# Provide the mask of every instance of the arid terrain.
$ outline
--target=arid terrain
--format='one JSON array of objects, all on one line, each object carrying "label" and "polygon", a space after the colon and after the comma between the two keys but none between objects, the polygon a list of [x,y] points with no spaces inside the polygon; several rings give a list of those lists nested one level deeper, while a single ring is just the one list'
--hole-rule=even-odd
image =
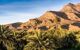
[{"label": "arid terrain", "polygon": [[69,3],[69,4],[63,6],[63,8],[59,11],[48,11],[44,13],[44,14],[37,18],[31,19],[28,21],[23,23],[21,22],[13,23],[4,25],[0,25],[0,50],[80,50],[80,3],[76,4]]},{"label": "arid terrain", "polygon": [[56,28],[56,27],[60,26],[64,29],[73,30],[80,30],[80,3],[76,4],[69,3],[69,4],[63,6],[63,8],[59,11],[48,11],[44,13],[44,14],[37,18],[31,19],[28,21],[24,23],[19,22],[17,23],[8,24],[5,26],[9,26],[10,29],[16,30],[20,30],[25,29],[31,31],[36,29],[43,30],[47,30],[52,27]]}]

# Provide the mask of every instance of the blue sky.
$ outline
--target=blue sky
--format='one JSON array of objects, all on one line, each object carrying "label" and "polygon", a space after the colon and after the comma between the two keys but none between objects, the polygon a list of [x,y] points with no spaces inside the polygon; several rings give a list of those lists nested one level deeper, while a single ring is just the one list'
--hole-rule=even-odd
[{"label": "blue sky", "polygon": [[46,12],[47,11],[51,10],[56,11],[60,10],[63,6],[63,5],[67,4],[71,2],[72,3],[80,3],[80,0],[0,0],[0,24],[5,24],[17,22],[25,22],[32,18],[35,18],[40,16]]}]

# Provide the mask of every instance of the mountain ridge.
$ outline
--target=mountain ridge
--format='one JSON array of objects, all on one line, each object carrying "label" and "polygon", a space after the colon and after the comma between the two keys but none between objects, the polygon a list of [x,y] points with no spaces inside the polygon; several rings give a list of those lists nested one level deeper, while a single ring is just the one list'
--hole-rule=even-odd
[{"label": "mountain ridge", "polygon": [[[61,25],[62,28],[64,28],[64,30],[66,26],[68,28],[65,29],[71,30],[80,30],[80,3],[76,4],[74,4],[70,3],[66,5],[59,11],[48,11],[38,18],[31,19],[28,21],[24,23],[15,23],[6,25],[7,27],[8,25],[10,29],[21,30],[25,29],[26,30],[33,30],[38,29],[43,30],[47,30],[52,27],[58,27],[55,25]],[[13,26],[14,25],[16,26]],[[63,26],[64,26],[65,27],[63,27]]]}]

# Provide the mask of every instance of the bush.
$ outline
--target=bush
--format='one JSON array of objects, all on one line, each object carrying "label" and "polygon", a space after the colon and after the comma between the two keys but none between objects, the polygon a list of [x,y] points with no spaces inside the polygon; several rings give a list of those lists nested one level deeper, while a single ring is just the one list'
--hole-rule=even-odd
[{"label": "bush", "polygon": [[79,50],[80,48],[80,44],[79,46],[80,42],[77,41],[79,40],[77,40],[80,33],[80,32],[71,32],[67,30],[61,29],[63,28],[54,29],[54,28],[47,31],[38,31],[36,30],[32,32],[27,32],[26,30],[20,31],[13,31],[9,29],[7,29],[9,28],[1,25],[0,28],[0,50],[74,50],[72,49],[77,50]]}]

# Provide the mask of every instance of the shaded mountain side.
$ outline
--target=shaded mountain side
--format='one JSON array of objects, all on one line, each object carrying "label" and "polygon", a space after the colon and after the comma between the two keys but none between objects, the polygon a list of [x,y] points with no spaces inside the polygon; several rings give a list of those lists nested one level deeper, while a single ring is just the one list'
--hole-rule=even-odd
[{"label": "shaded mountain side", "polygon": [[9,29],[16,29],[21,25],[24,23],[18,22],[16,23],[14,23],[5,25],[6,27],[7,25]]},{"label": "shaded mountain side", "polygon": [[29,31],[37,29],[43,30],[47,30],[52,27],[56,27],[60,26],[64,29],[73,30],[80,30],[80,3],[76,4],[75,4],[70,3],[66,5],[59,11],[48,11],[38,18],[31,19],[28,21],[24,23],[18,23],[8,24],[7,27],[8,25],[10,29],[21,30],[25,30],[23,29],[27,30],[31,30]]}]

